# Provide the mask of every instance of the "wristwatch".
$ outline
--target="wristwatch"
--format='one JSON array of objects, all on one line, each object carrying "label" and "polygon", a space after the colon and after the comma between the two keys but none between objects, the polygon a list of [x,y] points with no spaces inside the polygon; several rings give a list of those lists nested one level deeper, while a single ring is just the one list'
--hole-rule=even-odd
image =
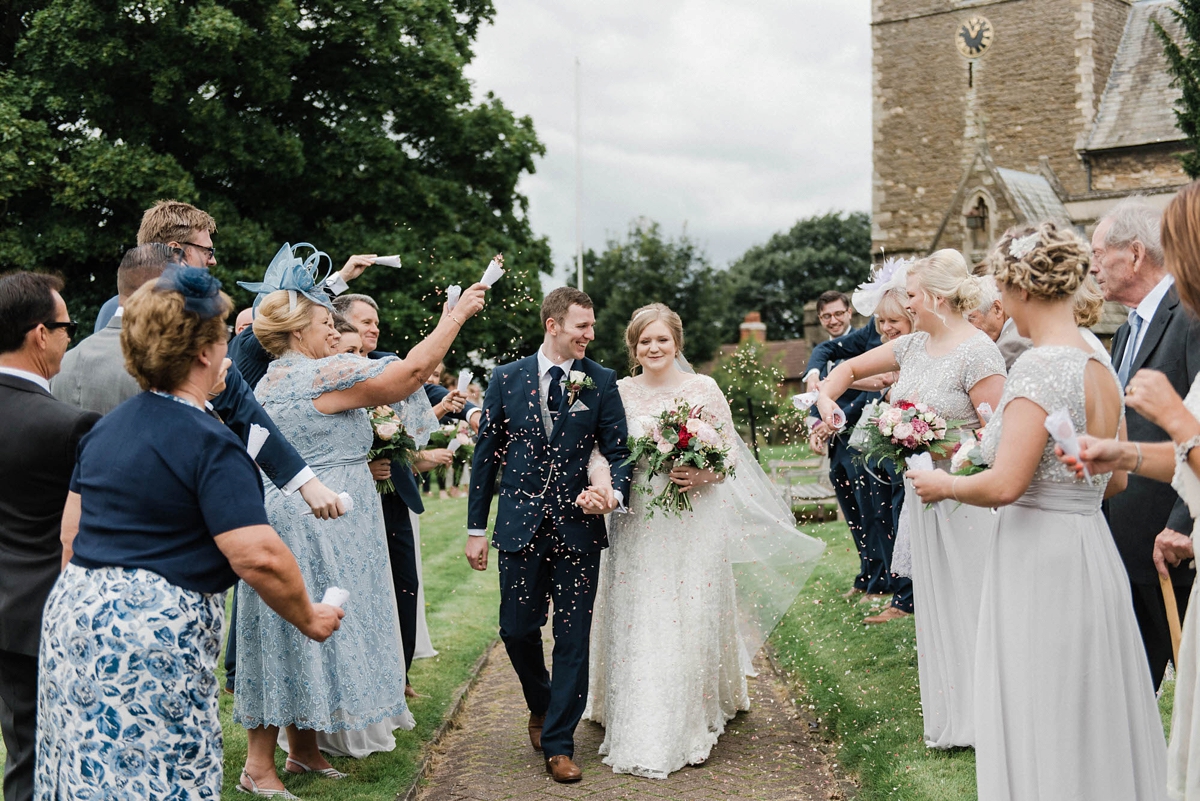
[{"label": "wristwatch", "polygon": [[1182,443],[1175,443],[1174,447],[1176,464],[1187,464],[1190,451],[1200,445],[1200,435],[1196,435]]}]

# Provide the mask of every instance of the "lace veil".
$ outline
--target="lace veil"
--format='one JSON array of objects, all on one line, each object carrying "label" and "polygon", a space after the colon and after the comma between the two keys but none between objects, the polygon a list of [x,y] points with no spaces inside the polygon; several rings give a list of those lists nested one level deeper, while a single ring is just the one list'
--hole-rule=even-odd
[{"label": "lace veil", "polygon": [[[737,598],[739,631],[748,656],[756,653],[797,597],[824,551],[825,543],[798,530],[790,505],[779,488],[771,482],[750,450],[738,436],[734,436],[736,474],[724,483],[734,506],[727,542],[729,559],[733,567]],[[681,355],[676,362],[680,370],[689,373],[696,372]]]}]

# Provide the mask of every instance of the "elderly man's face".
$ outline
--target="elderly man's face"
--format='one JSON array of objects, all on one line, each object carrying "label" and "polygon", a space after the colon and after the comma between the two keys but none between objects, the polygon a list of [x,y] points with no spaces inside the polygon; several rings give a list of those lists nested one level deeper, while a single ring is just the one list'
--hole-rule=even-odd
[{"label": "elderly man's face", "polygon": [[997,300],[985,310],[977,310],[968,314],[967,318],[974,326],[988,335],[993,342],[997,341],[1002,331],[1007,318],[1001,301]]},{"label": "elderly man's face", "polygon": [[851,312],[843,301],[839,300],[825,304],[818,311],[818,319],[823,328],[834,338],[841,336],[849,330],[851,319]]},{"label": "elderly man's face", "polygon": [[1111,226],[1110,221],[1104,220],[1096,228],[1092,237],[1092,252],[1091,271],[1100,287],[1106,300],[1122,303],[1128,306],[1136,306],[1142,299],[1136,297],[1137,274],[1134,267],[1139,257],[1135,243],[1123,246],[1110,245],[1105,241]]}]

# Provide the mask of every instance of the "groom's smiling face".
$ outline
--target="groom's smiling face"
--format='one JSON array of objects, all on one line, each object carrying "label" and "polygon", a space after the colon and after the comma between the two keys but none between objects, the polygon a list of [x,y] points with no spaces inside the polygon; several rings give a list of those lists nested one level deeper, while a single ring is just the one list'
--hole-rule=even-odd
[{"label": "groom's smiling face", "polygon": [[564,317],[560,320],[552,318],[546,321],[546,338],[554,352],[553,357],[562,361],[569,359],[584,359],[587,346],[595,337],[594,331],[595,317],[593,309],[572,304]]}]

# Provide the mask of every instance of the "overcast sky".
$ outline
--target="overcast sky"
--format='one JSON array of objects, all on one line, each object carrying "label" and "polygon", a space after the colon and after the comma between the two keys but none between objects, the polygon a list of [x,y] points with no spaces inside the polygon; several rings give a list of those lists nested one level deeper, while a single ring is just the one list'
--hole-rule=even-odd
[{"label": "overcast sky", "polygon": [[548,153],[518,187],[529,199],[533,230],[549,238],[558,271],[573,261],[575,245],[574,59],[582,63],[583,199],[583,246],[601,250],[609,237],[623,237],[631,221],[642,216],[655,220],[673,237],[684,231],[700,242],[715,265],[724,265],[802,217],[832,210],[869,210],[871,165],[870,33],[868,0],[657,0],[495,0],[496,23],[480,30],[474,62],[466,69],[479,95],[492,90],[518,115],[529,115]]}]

